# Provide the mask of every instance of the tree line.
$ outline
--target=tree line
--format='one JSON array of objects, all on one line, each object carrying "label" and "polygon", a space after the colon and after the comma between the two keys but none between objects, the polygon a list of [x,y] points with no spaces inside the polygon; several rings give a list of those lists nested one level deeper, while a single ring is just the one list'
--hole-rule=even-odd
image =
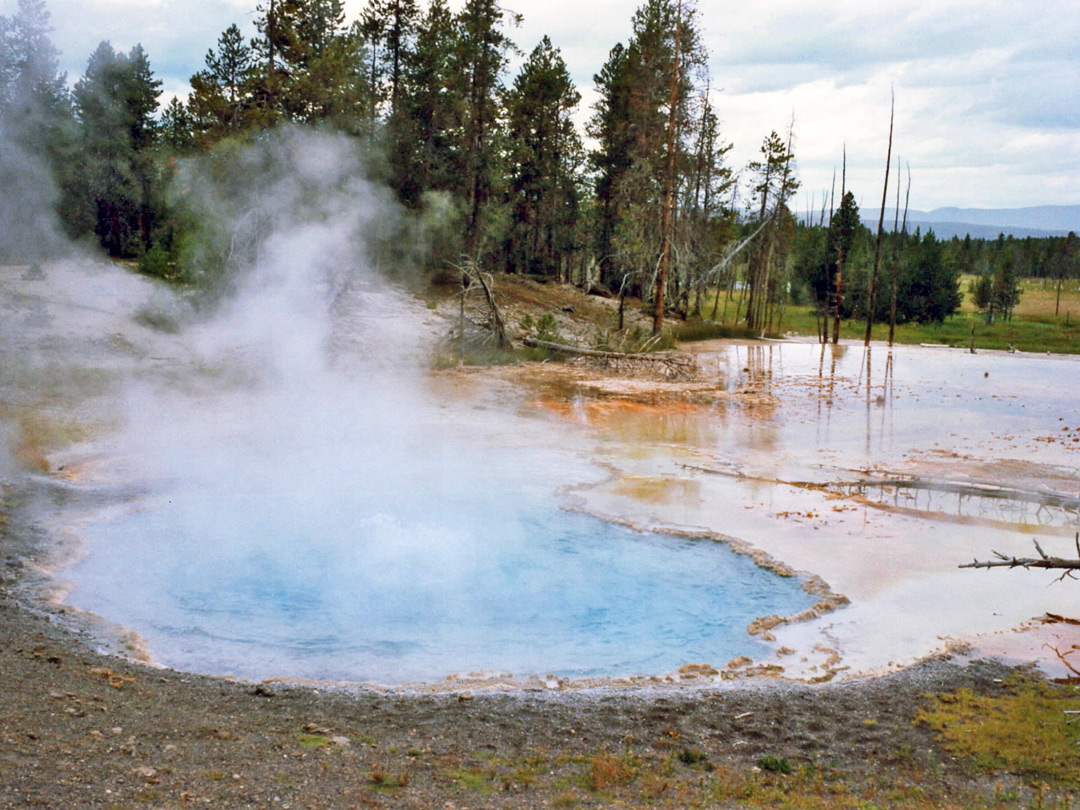
[{"label": "tree line", "polygon": [[57,187],[59,219],[70,237],[95,239],[112,257],[139,259],[147,273],[187,277],[184,230],[192,227],[166,193],[178,160],[223,149],[285,123],[333,128],[365,144],[373,174],[393,189],[403,207],[414,212],[448,204],[457,222],[436,260],[461,255],[480,266],[658,297],[677,309],[711,280],[707,274],[746,221],[771,222],[769,248],[755,258],[756,284],[775,285],[771,269],[781,263],[783,211],[797,183],[789,142],[772,132],[751,172],[749,218],[735,212],[735,180],[712,101],[697,12],[690,0],[647,0],[633,16],[628,43],[615,45],[595,78],[599,98],[586,129],[597,145],[587,151],[574,124],[581,98],[559,50],[546,36],[524,59],[510,82],[506,70],[517,50],[509,34],[517,19],[492,0],[470,0],[455,14],[444,0],[370,0],[358,20],[346,21],[341,0],[267,0],[256,8],[256,36],[248,40],[235,24],[222,32],[191,81],[192,93],[158,108],[161,84],[140,45],[125,53],[101,42],[71,91],[58,69],[44,0],[19,0],[17,13],[0,21],[0,112],[16,140],[51,166]]},{"label": "tree line", "polygon": [[[357,19],[347,21],[341,0],[265,0],[255,8],[255,37],[247,38],[235,24],[221,33],[190,80],[191,94],[160,107],[161,86],[141,45],[123,53],[102,41],[73,85],[59,72],[45,0],[19,0],[15,15],[0,18],[0,127],[6,140],[49,171],[54,187],[52,206],[68,238],[97,242],[112,257],[137,260],[143,272],[187,282],[206,277],[216,257],[191,249],[201,224],[169,190],[180,165],[193,156],[228,161],[238,147],[282,125],[323,128],[346,134],[364,150],[370,175],[390,188],[408,217],[438,211],[445,224],[425,261],[432,270],[463,261],[482,268],[576,283],[595,292],[639,296],[652,302],[656,329],[668,314],[739,320],[756,333],[776,326],[790,301],[815,301],[823,316],[858,317],[869,308],[865,272],[869,240],[850,193],[818,223],[797,222],[791,203],[799,187],[791,126],[765,135],[757,158],[738,171],[725,162],[732,145],[723,139],[713,102],[700,18],[693,0],[645,0],[632,17],[629,39],[613,46],[594,78],[597,99],[585,128],[593,146],[587,149],[574,123],[582,99],[558,48],[546,37],[521,59],[515,76],[506,76],[517,49],[510,35],[519,19],[492,0],[469,0],[455,13],[444,0],[370,0]],[[940,243],[930,233],[892,237],[882,265],[893,292],[875,298],[873,318],[940,319],[958,305],[955,278],[998,248]],[[1061,267],[1046,252],[1038,266]],[[848,279],[837,296],[837,275]]]}]

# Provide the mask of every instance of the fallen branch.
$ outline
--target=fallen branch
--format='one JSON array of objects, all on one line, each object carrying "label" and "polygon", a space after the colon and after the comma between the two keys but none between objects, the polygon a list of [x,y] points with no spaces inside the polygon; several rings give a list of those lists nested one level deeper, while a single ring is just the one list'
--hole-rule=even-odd
[{"label": "fallen branch", "polygon": [[960,565],[959,568],[994,568],[1003,567],[1007,568],[1044,569],[1062,570],[1063,572],[1059,579],[1070,578],[1076,579],[1076,571],[1080,571],[1080,533],[1076,534],[1077,559],[1069,559],[1057,557],[1052,557],[1046,554],[1037,541],[1033,541],[1036,549],[1040,556],[1036,558],[1024,558],[1007,556],[995,551],[996,560],[984,561],[975,560],[971,563]]},{"label": "fallen branch", "polygon": [[778,205],[776,208],[767,218],[763,219],[755,231],[731,249],[709,270],[705,274],[705,279],[710,280],[719,275],[719,273],[727,268],[731,263],[769,224],[776,216],[780,209]]},{"label": "fallen branch", "polygon": [[[1044,644],[1044,646],[1052,651],[1066,668],[1075,676],[1080,677],[1080,670],[1067,660],[1069,656],[1074,654],[1080,650],[1080,645],[1073,645],[1070,649],[1063,651],[1056,647],[1049,644]],[[1080,714],[1080,711],[1066,711],[1065,714]]]}]

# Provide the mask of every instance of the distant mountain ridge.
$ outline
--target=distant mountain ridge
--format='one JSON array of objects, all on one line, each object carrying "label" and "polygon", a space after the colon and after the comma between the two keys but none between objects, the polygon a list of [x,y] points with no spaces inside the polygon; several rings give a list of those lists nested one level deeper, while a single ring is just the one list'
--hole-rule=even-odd
[{"label": "distant mountain ridge", "polygon": [[[1080,205],[1066,206],[1039,206],[1009,209],[990,209],[941,207],[928,212],[909,210],[907,220],[909,233],[917,227],[924,232],[932,229],[938,238],[947,239],[969,235],[973,238],[994,239],[1001,233],[1015,238],[1065,236],[1071,231],[1080,233]],[[876,229],[878,210],[862,211],[862,221],[872,229]],[[892,230],[896,209],[885,208],[885,228]]]}]

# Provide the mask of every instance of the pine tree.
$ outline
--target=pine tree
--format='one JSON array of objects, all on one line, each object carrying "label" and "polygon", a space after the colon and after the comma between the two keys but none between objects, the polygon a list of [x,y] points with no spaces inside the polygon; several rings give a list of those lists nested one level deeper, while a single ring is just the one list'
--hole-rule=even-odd
[{"label": "pine tree", "polygon": [[425,194],[432,191],[454,191],[459,187],[455,168],[461,143],[457,135],[464,108],[464,85],[456,63],[458,28],[445,0],[432,0],[427,12],[418,23],[415,46],[405,61],[398,105],[401,111],[395,120],[394,140],[390,147],[394,184],[404,202],[413,207],[420,206]]},{"label": "pine tree", "polygon": [[242,127],[244,114],[251,102],[248,93],[248,85],[253,64],[253,52],[234,23],[218,38],[218,50],[209,50],[205,59],[206,68],[193,76],[190,81],[192,92],[188,100],[189,109],[198,130],[215,138],[229,131],[236,131]]},{"label": "pine tree", "polygon": [[92,230],[110,254],[116,256],[135,256],[150,245],[159,197],[159,180],[150,150],[157,136],[156,113],[161,82],[154,77],[147,56],[139,44],[127,55],[115,52],[108,42],[102,42],[90,58],[86,73],[76,84],[73,96],[82,134],[80,154],[81,188],[71,190],[83,200],[75,208],[82,212],[81,221],[71,222],[76,231]]},{"label": "pine tree", "polygon": [[[417,122],[413,118],[411,68],[422,58],[418,51],[417,40],[422,22],[416,0],[369,0],[364,13],[365,27],[373,36],[372,72],[380,81],[378,96],[384,110],[383,143],[386,149],[390,183],[407,204],[416,206],[420,192],[411,172],[418,133]],[[453,46],[449,43],[427,43],[440,51]],[[444,6],[438,10],[433,13],[442,13]]]},{"label": "pine tree", "polygon": [[389,101],[388,117],[392,119],[400,113],[399,104],[407,63],[412,52],[419,23],[419,10],[416,0],[369,0],[364,12],[367,29],[371,32],[373,40],[379,42],[380,73],[388,84],[383,96]]},{"label": "pine tree", "polygon": [[52,31],[51,17],[43,0],[19,0],[16,13],[10,18],[0,17],[0,113],[10,122],[14,119],[40,119],[58,111],[67,112],[66,76],[58,71],[58,52],[49,38]]},{"label": "pine tree", "polygon": [[633,136],[630,123],[631,79],[627,49],[618,43],[610,52],[607,60],[601,70],[594,78],[598,99],[594,107],[595,111],[587,127],[587,133],[597,142],[597,148],[589,154],[589,159],[596,178],[594,192],[597,204],[596,249],[599,260],[601,283],[612,288],[620,287],[615,258],[614,241],[617,224],[622,219],[623,199],[620,191],[627,173],[633,164]]},{"label": "pine tree", "polygon": [[193,120],[186,105],[177,97],[173,97],[162,112],[160,124],[160,139],[173,153],[182,154],[190,150],[195,143]]},{"label": "pine tree", "polygon": [[461,137],[457,155],[466,206],[464,239],[467,252],[472,259],[479,259],[488,246],[492,191],[497,179],[497,156],[494,140],[499,121],[499,94],[502,88],[501,77],[514,45],[502,31],[504,12],[494,0],[468,0],[457,18],[459,32],[454,64],[464,83],[464,96],[462,100]]},{"label": "pine tree", "polygon": [[773,130],[760,147],[761,159],[750,163],[748,169],[752,174],[750,204],[756,208],[753,222],[764,227],[761,237],[750,254],[748,282],[749,295],[746,314],[747,329],[762,330],[768,328],[769,315],[779,287],[775,269],[781,264],[791,243],[787,237],[792,233],[792,218],[786,203],[800,185],[794,174],[794,155],[790,149],[790,135],[787,143]]},{"label": "pine tree", "polygon": [[1075,278],[1080,270],[1080,237],[1071,230],[1065,238],[1057,241],[1048,260],[1049,272],[1056,281],[1055,316],[1059,316],[1062,286],[1066,278]]},{"label": "pine tree", "polygon": [[[596,81],[600,98],[589,127],[599,146],[590,159],[597,170],[598,237],[602,279],[611,286],[625,287],[625,281],[633,276],[642,287],[671,262],[676,280],[683,269],[673,259],[676,253],[673,242],[680,215],[676,205],[693,162],[685,141],[688,133],[693,131],[691,101],[694,97],[694,79],[704,74],[704,60],[694,7],[687,1],[649,0],[633,15],[633,35],[625,49],[616,46]],[[654,287],[654,303],[664,308],[665,290]]]},{"label": "pine tree", "polygon": [[575,172],[580,159],[581,145],[571,118],[580,98],[559,51],[545,36],[528,58],[507,95],[508,140],[512,166],[511,201],[512,218],[505,251],[509,270],[551,276],[559,275],[561,261],[573,248],[578,205]]},{"label": "pine tree", "polygon": [[708,81],[699,101],[700,106],[693,128],[695,132],[693,153],[689,155],[688,176],[685,180],[677,236],[683,260],[679,263],[682,272],[675,278],[679,296],[676,306],[688,315],[691,310],[689,295],[696,294],[692,312],[700,316],[708,284],[720,282],[716,260],[722,253],[723,247],[734,238],[735,214],[730,205],[730,195],[735,185],[732,170],[723,163],[732,146],[722,141],[717,116],[711,104]]},{"label": "pine tree", "polygon": [[1022,291],[1019,284],[1018,260],[1010,238],[1006,249],[999,251],[997,265],[993,276],[992,287],[992,307],[991,312],[998,313],[1006,320],[1011,320],[1012,311],[1019,302]]},{"label": "pine tree", "polygon": [[19,0],[16,12],[11,18],[0,16],[0,140],[4,145],[0,155],[0,253],[22,257],[47,255],[60,248],[52,224],[58,201],[59,189],[68,177],[77,179],[72,154],[77,141],[65,75],[58,71],[58,54],[49,37],[52,30],[49,13],[42,0]]}]

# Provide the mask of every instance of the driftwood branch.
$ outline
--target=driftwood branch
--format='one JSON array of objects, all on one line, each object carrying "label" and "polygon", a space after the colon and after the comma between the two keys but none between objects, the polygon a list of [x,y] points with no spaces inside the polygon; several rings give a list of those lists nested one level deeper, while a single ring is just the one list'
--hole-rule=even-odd
[{"label": "driftwood branch", "polygon": [[1047,569],[1064,571],[1059,579],[1070,578],[1076,578],[1076,572],[1080,570],[1080,532],[1075,539],[1077,550],[1077,559],[1072,559],[1048,556],[1037,541],[1033,541],[1036,549],[1040,556],[1036,558],[1025,558],[1005,555],[998,552],[993,552],[997,559],[985,561],[976,560],[971,563],[961,565],[960,568],[1003,568]]}]

